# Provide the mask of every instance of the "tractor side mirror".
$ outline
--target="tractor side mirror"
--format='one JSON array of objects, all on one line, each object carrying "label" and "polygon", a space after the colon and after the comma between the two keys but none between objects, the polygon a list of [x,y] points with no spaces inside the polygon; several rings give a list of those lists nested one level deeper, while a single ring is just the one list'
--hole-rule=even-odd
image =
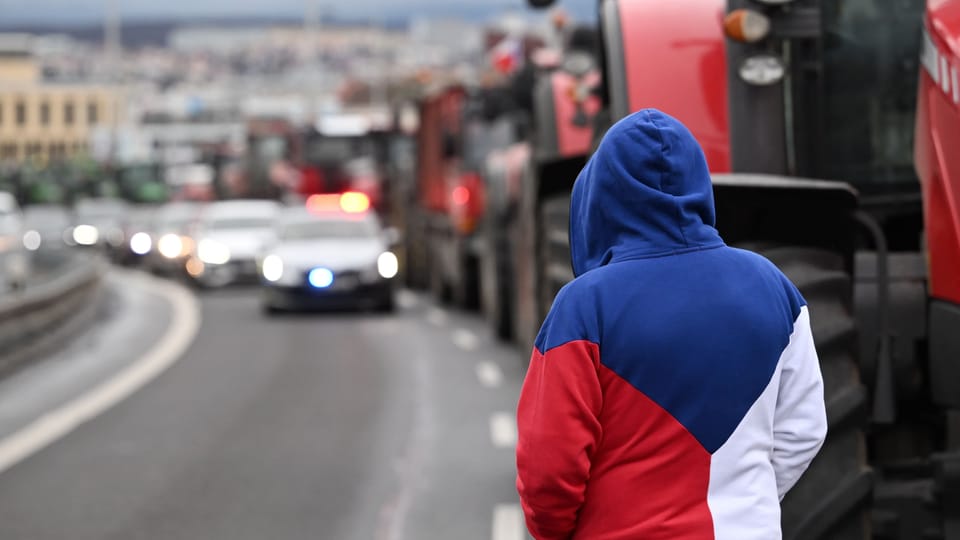
[{"label": "tractor side mirror", "polygon": [[527,0],[528,5],[533,8],[538,9],[546,8],[551,6],[554,4],[554,0]]}]

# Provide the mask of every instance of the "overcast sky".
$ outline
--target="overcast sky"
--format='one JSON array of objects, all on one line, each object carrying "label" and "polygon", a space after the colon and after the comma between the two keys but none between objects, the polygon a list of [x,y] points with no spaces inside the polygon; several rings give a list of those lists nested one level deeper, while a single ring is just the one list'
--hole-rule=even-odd
[{"label": "overcast sky", "polygon": [[[308,0],[116,0],[123,16],[136,19],[202,16],[249,16],[253,15],[302,16]],[[314,0],[323,13],[354,17],[393,17],[414,13],[434,15],[483,14],[488,8],[491,15],[511,8],[524,9],[525,0]],[[0,25],[23,22],[86,22],[101,19],[107,0],[0,0]],[[559,2],[576,12],[591,9],[597,0],[563,0]]]}]

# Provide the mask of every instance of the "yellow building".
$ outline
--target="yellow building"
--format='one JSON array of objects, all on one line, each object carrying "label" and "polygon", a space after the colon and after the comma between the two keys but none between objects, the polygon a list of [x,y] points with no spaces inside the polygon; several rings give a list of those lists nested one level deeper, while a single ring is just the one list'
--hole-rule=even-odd
[{"label": "yellow building", "polygon": [[0,50],[0,162],[11,161],[19,163],[57,161],[88,152],[91,131],[98,127],[114,125],[119,121],[120,103],[119,92],[107,86],[47,84],[41,81],[39,66],[26,50]]}]

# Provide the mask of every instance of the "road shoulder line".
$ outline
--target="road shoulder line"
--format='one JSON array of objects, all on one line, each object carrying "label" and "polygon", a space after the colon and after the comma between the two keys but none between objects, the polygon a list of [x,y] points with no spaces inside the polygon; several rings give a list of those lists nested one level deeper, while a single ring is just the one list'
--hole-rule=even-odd
[{"label": "road shoulder line", "polygon": [[5,471],[62,438],[81,425],[93,419],[129,397],[176,363],[194,340],[200,325],[199,305],[195,297],[181,286],[144,276],[135,277],[143,286],[151,289],[169,302],[173,310],[170,325],[159,341],[138,360],[77,398],[52,410],[0,441],[0,473]]}]

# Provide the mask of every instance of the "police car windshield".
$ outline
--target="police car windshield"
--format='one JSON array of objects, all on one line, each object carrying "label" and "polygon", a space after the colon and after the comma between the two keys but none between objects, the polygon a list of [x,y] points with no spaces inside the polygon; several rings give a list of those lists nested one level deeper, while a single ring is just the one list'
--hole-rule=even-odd
[{"label": "police car windshield", "polygon": [[283,240],[313,240],[335,238],[371,238],[377,235],[377,227],[371,220],[315,220],[290,223],[283,226],[279,236]]}]

